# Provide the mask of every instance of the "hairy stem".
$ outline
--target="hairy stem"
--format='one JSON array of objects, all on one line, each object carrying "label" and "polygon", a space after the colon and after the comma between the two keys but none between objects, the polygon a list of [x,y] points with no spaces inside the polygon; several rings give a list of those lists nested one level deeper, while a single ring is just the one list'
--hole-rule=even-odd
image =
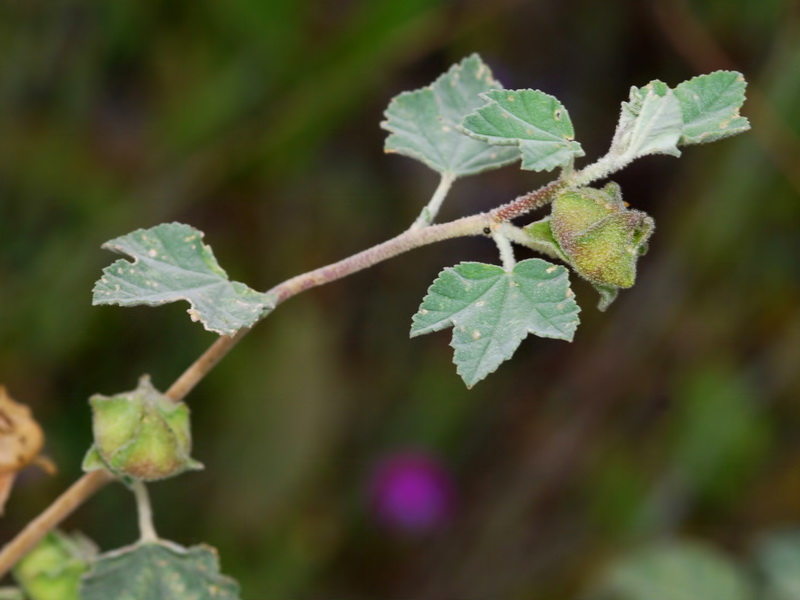
[{"label": "hairy stem", "polygon": [[498,227],[497,232],[510,241],[519,245],[524,246],[549,257],[560,260],[565,260],[563,256],[558,253],[552,245],[547,244],[536,241],[521,228],[509,223],[503,223]]},{"label": "hairy stem", "polygon": [[547,185],[527,194],[518,197],[510,202],[503,205],[491,211],[489,214],[495,223],[503,223],[524,215],[551,202],[556,193],[563,188],[567,186],[567,182],[562,180],[555,180]]},{"label": "hairy stem", "polygon": [[43,512],[26,526],[12,541],[5,545],[0,553],[0,578],[9,571],[19,559],[37,544],[42,538],[46,534],[55,527],[97,491],[116,478],[105,470],[97,470],[84,475],[62,494]]},{"label": "hairy stem", "polygon": [[149,495],[146,487],[144,483],[140,481],[134,481],[132,488],[136,501],[140,535],[140,541],[146,543],[159,541],[153,522],[152,509]]},{"label": "hairy stem", "polygon": [[387,241],[337,262],[303,274],[290,279],[266,292],[274,297],[277,305],[291,297],[310,288],[331,282],[367,268],[415,248],[452,238],[483,234],[484,228],[491,223],[489,215],[482,213],[438,225],[433,225],[418,229],[411,229]]},{"label": "hairy stem", "polygon": [[180,402],[205,376],[238,342],[248,332],[249,328],[240,329],[234,336],[221,336],[175,381],[165,394],[169,398],[176,402]]},{"label": "hairy stem", "polygon": [[515,266],[516,262],[512,245],[509,239],[504,236],[500,231],[494,231],[492,236],[498,248],[503,267],[506,272],[512,272]]},{"label": "hairy stem", "polygon": [[455,175],[451,173],[444,173],[441,177],[440,181],[431,199],[423,209],[420,214],[410,228],[410,230],[416,230],[428,226],[434,221],[443,202],[455,180]]},{"label": "hairy stem", "polygon": [[[337,262],[289,279],[271,289],[268,294],[274,298],[276,306],[302,291],[334,281],[416,248],[444,240],[473,235],[487,235],[503,226],[509,220],[528,213],[550,202],[556,193],[567,184],[561,181],[555,181],[537,190],[522,196],[487,213],[482,213],[441,224],[412,228],[389,240]],[[103,469],[85,474],[58,498],[41,514],[0,551],[0,578],[49,531],[55,527],[98,490],[115,478]],[[181,401],[250,330],[242,329],[233,336],[220,337],[176,380],[165,394],[175,401]],[[443,177],[441,197],[445,195],[450,184],[445,184]],[[431,202],[437,197],[438,189]]]}]

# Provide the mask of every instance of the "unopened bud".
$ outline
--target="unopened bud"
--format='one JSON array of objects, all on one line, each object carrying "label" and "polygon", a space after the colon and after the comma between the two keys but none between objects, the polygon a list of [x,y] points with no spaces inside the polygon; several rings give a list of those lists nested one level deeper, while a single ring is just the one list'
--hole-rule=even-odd
[{"label": "unopened bud", "polygon": [[191,433],[188,407],[183,403],[176,403],[156,390],[147,376],[142,376],[136,390],[108,397],[100,395],[93,396],[90,400],[93,412],[93,429],[95,442],[84,460],[84,471],[104,468],[121,477],[145,481],[150,481],[170,477],[191,469],[201,469],[202,465],[190,458],[191,446]]},{"label": "unopened bud", "polygon": [[561,193],[553,202],[550,225],[554,239],[577,273],[596,285],[609,288],[630,288],[635,282],[637,260],[646,250],[646,243],[654,228],[654,222],[646,213],[628,209],[622,200],[619,185],[611,182],[601,189],[585,187]]},{"label": "unopened bud", "polygon": [[86,572],[97,551],[93,543],[86,537],[78,533],[68,535],[58,530],[54,530],[49,533],[17,563],[13,571],[14,577],[30,598],[36,600],[79,600],[79,587],[81,576]]}]

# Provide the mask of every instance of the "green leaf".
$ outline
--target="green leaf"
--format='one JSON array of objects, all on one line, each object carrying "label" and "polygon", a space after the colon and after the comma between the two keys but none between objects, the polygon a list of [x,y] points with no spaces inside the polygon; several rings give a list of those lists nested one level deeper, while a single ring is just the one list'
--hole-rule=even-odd
[{"label": "green leaf", "polygon": [[566,263],[571,262],[559,246],[553,235],[550,223],[552,218],[548,215],[542,219],[531,223],[523,228],[529,239],[531,247],[538,251],[559,259]]},{"label": "green leaf", "polygon": [[470,175],[498,168],[518,160],[519,154],[514,149],[496,148],[485,143],[468,137],[458,131],[457,127],[465,116],[483,104],[478,94],[493,89],[502,89],[503,85],[493,78],[490,68],[485,65],[477,54],[473,54],[452,67],[429,86],[413,91],[400,94],[391,101],[385,113],[386,120],[381,123],[382,127],[390,132],[385,144],[385,152],[390,153],[399,153],[416,159],[442,174],[448,173],[456,177]]},{"label": "green leaf", "polygon": [[674,93],[663,82],[656,80],[641,88],[632,87],[630,91],[630,101],[622,103],[622,109],[609,154],[613,156],[619,168],[640,157],[653,154],[665,154],[675,156],[680,156],[677,144],[683,130],[683,120],[680,104]]},{"label": "green leaf", "polygon": [[107,553],[100,556],[90,572],[85,575],[80,590],[82,600],[211,600],[239,600],[239,585],[232,579],[220,574],[218,557],[214,549],[204,545],[185,548],[166,541],[152,543],[142,543]]},{"label": "green leaf", "polygon": [[653,154],[680,156],[679,146],[710,142],[741,133],[750,127],[747,119],[739,116],[739,111],[744,101],[745,81],[740,73],[728,71],[718,71],[713,73],[696,77],[679,85],[673,91],[661,81],[656,80],[641,88],[632,87],[629,101],[623,103],[619,122],[608,155],[599,163],[602,167],[600,176],[604,176],[622,168],[637,158]]},{"label": "green leaf", "polygon": [[226,273],[218,264],[210,247],[202,243],[203,233],[187,225],[176,223],[158,225],[149,229],[140,229],[105,243],[104,248],[133,257],[133,262],[122,259],[105,268],[93,291],[93,305],[114,304],[122,306],[146,305],[153,306],[181,300],[189,301],[191,307],[188,311],[192,319],[201,321],[206,329],[224,335],[232,335],[242,328],[251,326],[275,306],[270,296],[254,291],[242,283],[229,281]]},{"label": "green leaf", "polygon": [[739,111],[745,100],[746,81],[740,73],[729,71],[717,71],[710,74],[699,76],[681,84],[675,90],[675,95],[679,101],[684,123],[680,144],[685,145],[704,143],[719,140],[748,130],[750,126],[746,118],[739,116]]},{"label": "green leaf", "polygon": [[9,587],[2,587],[0,590],[0,600],[26,600],[26,599],[23,593],[19,588]]},{"label": "green leaf", "polygon": [[757,552],[757,562],[765,578],[766,587],[763,600],[795,600],[800,597],[800,531],[795,530],[776,533],[771,534],[760,543]]},{"label": "green leaf", "polygon": [[499,266],[473,262],[464,262],[454,267],[443,270],[431,286],[418,311],[412,318],[411,337],[418,336],[450,327],[454,327],[451,345],[455,350],[454,359],[459,374],[467,385],[471,387],[496,369],[504,361],[510,358],[523,339],[530,333],[540,336],[571,341],[579,321],[578,316],[579,309],[573,298],[566,269],[539,259],[530,259],[519,262],[510,273]]},{"label": "green leaf", "polygon": [[712,549],[698,544],[674,542],[643,549],[613,565],[596,591],[600,597],[618,600],[748,600],[753,599],[748,581],[732,562]]},{"label": "green leaf", "polygon": [[580,144],[574,141],[574,130],[567,111],[557,99],[540,91],[527,89],[511,91],[496,90],[481,94],[487,104],[466,117],[460,129],[474,138],[495,145],[516,145],[522,153],[522,169],[542,171],[565,165],[584,154]]}]

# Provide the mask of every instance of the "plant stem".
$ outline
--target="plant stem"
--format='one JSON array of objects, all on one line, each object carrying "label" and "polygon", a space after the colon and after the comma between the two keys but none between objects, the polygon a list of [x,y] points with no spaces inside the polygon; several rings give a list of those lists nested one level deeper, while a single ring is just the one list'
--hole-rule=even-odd
[{"label": "plant stem", "polygon": [[[491,211],[462,218],[447,223],[410,229],[389,240],[337,262],[289,279],[271,289],[268,293],[274,298],[276,306],[302,291],[337,280],[418,247],[445,240],[473,235],[486,235],[510,219],[523,215],[550,202],[557,191],[567,184],[561,181],[555,181],[537,190],[522,196]],[[0,578],[4,575],[33,545],[103,486],[115,479],[109,472],[98,470],[84,475],[69,488],[42,513],[0,551]],[[221,336],[176,380],[165,394],[176,402],[180,402],[247,333],[250,329],[242,329],[233,336]],[[450,184],[445,184],[444,177],[429,206],[439,194],[444,197]]]},{"label": "plant stem", "polygon": [[420,214],[410,228],[410,230],[416,230],[430,225],[436,217],[441,206],[455,179],[455,175],[451,173],[443,173],[439,183],[431,199],[423,209]]},{"label": "plant stem", "polygon": [[9,571],[21,557],[40,541],[42,537],[55,527],[81,505],[97,491],[116,478],[105,470],[97,470],[84,475],[62,494],[43,512],[26,526],[12,541],[5,545],[0,553],[0,578]]},{"label": "plant stem", "polygon": [[518,197],[510,202],[503,205],[492,210],[489,214],[495,223],[503,223],[524,215],[551,202],[557,192],[568,185],[568,181],[556,180],[547,185],[527,194]]},{"label": "plant stem", "polygon": [[552,246],[535,240],[530,236],[521,228],[509,223],[503,223],[497,228],[497,232],[505,237],[509,241],[528,248],[552,258],[560,260],[565,260],[563,256],[559,255]]},{"label": "plant stem", "polygon": [[438,225],[433,225],[418,229],[410,229],[389,240],[337,262],[292,278],[271,289],[267,294],[275,298],[276,305],[301,292],[314,287],[331,282],[367,268],[415,248],[452,238],[483,234],[483,229],[492,223],[487,212]]},{"label": "plant stem", "polygon": [[164,395],[176,402],[180,402],[205,376],[238,342],[248,332],[249,328],[240,329],[234,336],[220,336],[170,387]]},{"label": "plant stem", "polygon": [[512,272],[515,266],[516,262],[512,245],[508,238],[498,231],[494,231],[492,236],[499,250],[500,255],[503,267],[506,272]]},{"label": "plant stem", "polygon": [[144,483],[140,481],[135,481],[132,486],[136,501],[140,533],[140,541],[146,543],[156,542],[159,539],[153,523],[151,503],[147,489]]},{"label": "plant stem", "polygon": [[599,160],[572,174],[569,179],[570,184],[576,187],[586,186],[592,182],[606,177],[622,168],[630,162],[630,160],[624,162],[618,157],[609,152]]}]

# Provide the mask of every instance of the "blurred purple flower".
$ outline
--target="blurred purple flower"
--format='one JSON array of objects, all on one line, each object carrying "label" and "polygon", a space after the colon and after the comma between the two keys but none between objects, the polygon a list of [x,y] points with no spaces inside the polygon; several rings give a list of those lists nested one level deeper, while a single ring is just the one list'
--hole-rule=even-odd
[{"label": "blurred purple flower", "polygon": [[370,484],[370,500],[373,511],[380,521],[391,528],[412,533],[421,533],[429,531],[446,523],[452,512],[454,501],[454,486],[450,475],[435,458],[417,451],[406,451],[393,454],[381,460],[374,470]]}]

